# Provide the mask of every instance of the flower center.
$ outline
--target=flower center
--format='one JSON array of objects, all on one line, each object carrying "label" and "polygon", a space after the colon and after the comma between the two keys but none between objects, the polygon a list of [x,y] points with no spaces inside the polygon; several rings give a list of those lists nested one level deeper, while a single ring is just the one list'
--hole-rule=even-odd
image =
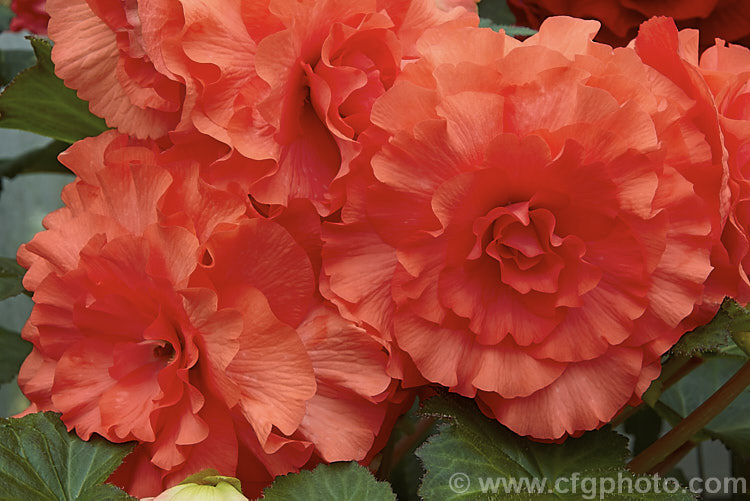
[{"label": "flower center", "polygon": [[533,291],[551,293],[557,291],[559,277],[565,263],[556,250],[563,244],[563,239],[554,233],[555,219],[553,214],[545,209],[530,209],[527,201],[493,209],[475,221],[473,230],[478,240],[469,258],[476,259],[483,253],[498,261],[501,273],[501,281],[523,294]]},{"label": "flower center", "polygon": [[163,345],[158,345],[153,348],[153,354],[155,358],[164,360],[168,363],[174,359],[175,353],[174,347],[170,343],[166,343]]}]

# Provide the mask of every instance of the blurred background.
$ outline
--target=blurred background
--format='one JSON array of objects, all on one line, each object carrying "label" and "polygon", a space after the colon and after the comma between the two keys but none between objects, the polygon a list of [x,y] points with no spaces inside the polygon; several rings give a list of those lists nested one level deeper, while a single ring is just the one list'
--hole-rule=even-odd
[{"label": "blurred background", "polygon": [[[62,206],[60,195],[62,187],[73,179],[72,174],[58,173],[32,173],[22,174],[10,179],[4,177],[0,179],[0,257],[14,257],[19,245],[31,239],[37,232],[42,230],[42,220],[46,214]],[[0,161],[15,158],[24,153],[35,150],[51,142],[50,139],[22,131],[4,129],[0,129]],[[19,333],[31,310],[32,302],[28,296],[20,295],[0,302],[0,327]],[[15,381],[0,386],[0,415],[5,416],[13,415],[25,409],[27,402],[21,393]],[[28,53],[28,62],[34,61],[29,42],[22,33],[2,32],[0,36],[0,50],[3,54],[23,52]]]}]

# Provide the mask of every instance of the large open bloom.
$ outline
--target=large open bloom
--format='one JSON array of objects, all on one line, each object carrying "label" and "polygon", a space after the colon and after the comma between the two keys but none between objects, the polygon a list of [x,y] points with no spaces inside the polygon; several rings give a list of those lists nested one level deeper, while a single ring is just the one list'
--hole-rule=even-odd
[{"label": "large open bloom", "polygon": [[675,24],[663,18],[644,24],[633,48],[616,49],[593,42],[598,22],[553,17],[524,43],[486,29],[429,30],[418,43],[422,59],[405,67],[395,83],[373,106],[373,121],[390,139],[372,159],[372,174],[360,176],[342,213],[343,224],[325,224],[321,289],[349,317],[377,329],[391,345],[391,373],[417,384],[420,377],[476,399],[483,410],[519,434],[553,440],[602,425],[627,403],[637,400],[659,372],[659,358],[686,330],[681,323],[703,299],[703,283],[711,271],[710,250],[718,241],[726,208],[726,169],[717,114],[711,94],[697,70],[682,59]]},{"label": "large open bloom", "polygon": [[154,495],[208,466],[241,479],[247,495],[256,495],[274,476],[297,470],[314,457],[327,461],[366,459],[384,422],[393,385],[385,371],[386,357],[381,344],[316,297],[316,281],[308,251],[319,220],[311,204],[292,217],[261,218],[248,210],[247,197],[213,188],[199,178],[200,167],[188,150],[161,153],[152,142],[140,142],[112,132],[74,144],[60,159],[79,177],[62,192],[66,206],[45,218],[46,230],[19,249],[18,261],[28,269],[23,284],[34,293],[35,306],[22,335],[35,345],[19,374],[19,384],[32,404],[30,410],[61,411],[64,423],[85,439],[95,432],[114,442],[135,441],[139,444],[111,479],[136,496]]},{"label": "large open bloom", "polygon": [[713,44],[715,37],[742,43],[750,42],[750,3],[743,0],[602,0],[591,1],[583,0],[508,0],[508,4],[518,19],[518,23],[536,28],[548,17],[562,15],[596,19],[602,22],[603,28],[598,37],[599,40],[616,45],[625,45],[636,36],[638,26],[646,20],[654,16],[669,16],[675,19],[678,26],[682,28],[699,28],[701,44],[705,46]]},{"label": "large open bloom", "polygon": [[[477,25],[474,3],[443,2],[432,0],[304,0],[267,0],[227,1],[215,6],[183,0],[108,2],[101,0],[50,0],[50,35],[56,43],[53,53],[57,73],[91,103],[91,110],[122,131],[138,137],[158,138],[173,130],[185,133],[196,130],[228,146],[235,159],[232,169],[224,173],[249,185],[252,196],[261,203],[286,205],[293,199],[310,199],[323,216],[335,211],[343,204],[343,187],[333,185],[349,172],[351,162],[362,150],[358,139],[370,126],[370,109],[375,99],[391,86],[403,63],[414,57],[414,43],[425,29],[442,24]],[[81,30],[85,32],[89,43],[79,44]]]}]

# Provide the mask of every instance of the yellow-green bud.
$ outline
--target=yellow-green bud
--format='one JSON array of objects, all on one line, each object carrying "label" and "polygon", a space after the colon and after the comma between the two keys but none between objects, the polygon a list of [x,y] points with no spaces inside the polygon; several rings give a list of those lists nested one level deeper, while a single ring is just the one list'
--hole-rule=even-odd
[{"label": "yellow-green bud", "polygon": [[186,479],[180,484],[171,488],[152,498],[144,498],[140,501],[250,501],[241,493],[241,486],[238,479],[219,475],[215,470],[205,470]]}]

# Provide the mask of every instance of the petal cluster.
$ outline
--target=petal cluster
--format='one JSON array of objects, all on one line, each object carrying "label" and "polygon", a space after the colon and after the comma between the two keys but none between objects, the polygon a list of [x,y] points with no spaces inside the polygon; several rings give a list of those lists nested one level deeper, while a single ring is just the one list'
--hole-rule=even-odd
[{"label": "petal cluster", "polygon": [[712,270],[710,250],[718,244],[728,196],[721,130],[711,93],[696,68],[680,57],[678,31],[666,18],[645,22],[633,48],[616,49],[592,42],[599,23],[554,17],[524,43],[487,30],[435,28],[418,42],[421,60],[405,68],[391,89],[373,105],[373,120],[389,137],[372,159],[372,175],[362,177],[338,224],[327,224],[323,233],[324,293],[349,316],[373,326],[392,343],[392,372],[408,380],[411,361],[419,372],[412,384],[425,380],[477,399],[481,409],[518,433],[548,440],[598,427],[645,390],[659,372],[659,357],[687,330],[682,321],[703,301],[704,283]]},{"label": "petal cluster", "polygon": [[[478,23],[474,2],[436,2],[432,0],[368,0],[358,1],[234,0],[223,3],[221,10],[186,0],[159,0],[152,2],[110,2],[102,0],[50,0],[48,8],[52,16],[50,35],[56,43],[53,54],[58,74],[91,105],[91,110],[121,131],[142,138],[160,138],[171,132],[173,141],[191,141],[183,136],[199,133],[227,145],[233,158],[233,179],[242,178],[251,195],[262,203],[285,205],[293,199],[310,199],[322,216],[341,208],[344,188],[337,182],[348,174],[352,160],[361,153],[360,137],[370,126],[369,114],[373,102],[391,86],[402,65],[415,57],[414,44],[425,29],[442,24],[470,26]],[[91,43],[83,45],[76,40],[82,29]]]},{"label": "petal cluster", "polygon": [[[112,131],[74,144],[60,159],[79,176],[63,190],[64,207],[45,218],[46,230],[19,249],[18,261],[29,269],[23,284],[34,293],[35,306],[22,335],[35,346],[19,374],[19,384],[32,403],[32,409],[61,411],[63,421],[85,439],[96,433],[114,442],[138,441],[138,447],[111,479],[136,496],[153,495],[208,466],[241,479],[249,494],[266,485],[273,476],[297,470],[314,457],[327,461],[365,459],[385,419],[391,387],[382,346],[362,329],[345,320],[318,298],[312,263],[300,228],[285,229],[282,218],[263,218],[249,211],[245,198],[214,188],[200,179],[200,168],[187,151],[160,152],[153,143],[133,140]],[[293,220],[306,220],[304,213],[316,214],[308,203]],[[320,231],[314,226],[306,228],[308,238]]]}]

